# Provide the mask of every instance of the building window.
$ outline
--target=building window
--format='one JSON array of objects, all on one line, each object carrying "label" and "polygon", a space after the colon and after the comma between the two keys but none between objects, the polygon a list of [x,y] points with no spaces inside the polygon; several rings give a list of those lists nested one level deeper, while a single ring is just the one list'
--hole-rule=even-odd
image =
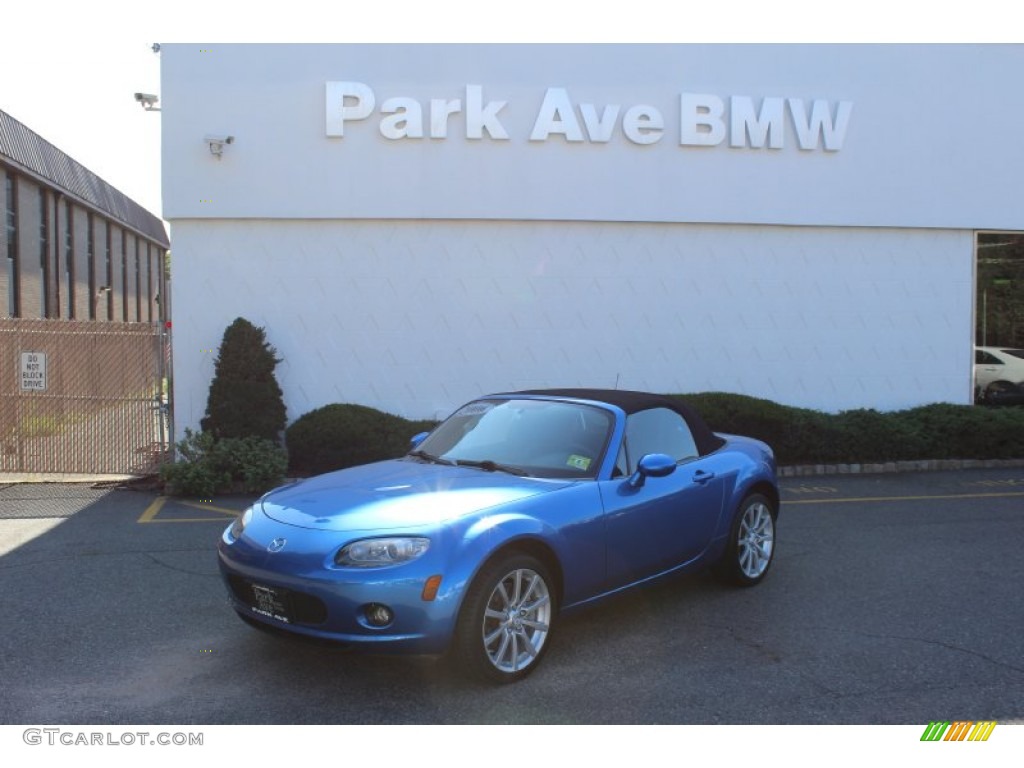
[{"label": "building window", "polygon": [[135,322],[142,322],[141,301],[141,283],[140,260],[140,253],[141,247],[139,238],[135,238],[135,295]]},{"label": "building window", "polygon": [[1016,348],[1024,347],[1024,234],[1013,232],[987,232],[976,235],[976,346],[989,347]]},{"label": "building window", "polygon": [[64,233],[65,267],[65,276],[67,307],[66,315],[68,319],[75,319],[75,278],[73,224],[73,208],[71,202],[67,201],[65,205],[65,228]]},{"label": "building window", "polygon": [[87,259],[89,302],[89,320],[97,320],[98,287],[96,283],[95,262],[95,226],[93,214],[90,212],[88,215],[87,238]]},{"label": "building window", "polygon": [[113,276],[112,251],[112,233],[109,221],[104,221],[106,234],[105,241],[105,276],[106,318],[109,321],[113,321]]},{"label": "building window", "polygon": [[19,279],[17,237],[17,185],[14,177],[10,172],[5,175],[6,201],[5,224],[7,252],[7,315],[16,318],[19,314],[19,296],[18,283]]},{"label": "building window", "polygon": [[146,256],[147,268],[147,293],[148,315],[148,320],[151,324],[154,320],[153,311],[154,307],[153,294],[153,287],[154,280],[152,247],[150,243],[147,243],[146,248],[147,258]]},{"label": "building window", "polygon": [[52,252],[53,260],[52,265],[53,271],[52,280],[53,294],[52,317],[61,318],[61,291],[62,287],[61,264],[60,221],[59,196],[54,199],[52,219],[52,227],[51,236],[53,244]]},{"label": "building window", "polygon": [[40,265],[40,317],[45,318],[50,316],[49,287],[50,278],[49,249],[49,217],[48,195],[46,189],[42,188],[39,191],[39,243]]},{"label": "building window", "polygon": [[121,291],[122,322],[128,322],[128,303],[127,299],[128,279],[128,269],[127,251],[128,235],[126,231],[122,230],[121,245],[121,278],[119,283]]}]

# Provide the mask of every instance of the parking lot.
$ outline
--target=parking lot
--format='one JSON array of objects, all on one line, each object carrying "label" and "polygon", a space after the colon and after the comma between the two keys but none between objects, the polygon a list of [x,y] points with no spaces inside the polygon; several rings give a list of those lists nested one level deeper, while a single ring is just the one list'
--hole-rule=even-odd
[{"label": "parking lot", "polygon": [[1024,468],[905,474],[795,478],[784,481],[777,559],[767,580],[754,590],[732,590],[701,574],[621,596],[563,620],[543,667],[520,684],[496,688],[471,683],[433,660],[353,655],[320,646],[278,640],[248,628],[229,609],[216,566],[215,543],[225,525],[250,499],[170,500],[146,491],[67,485],[13,485],[0,488],[0,723],[132,724],[311,723],[927,723],[935,719],[1020,720],[1024,715],[1024,559],[1019,556],[1024,519]]}]

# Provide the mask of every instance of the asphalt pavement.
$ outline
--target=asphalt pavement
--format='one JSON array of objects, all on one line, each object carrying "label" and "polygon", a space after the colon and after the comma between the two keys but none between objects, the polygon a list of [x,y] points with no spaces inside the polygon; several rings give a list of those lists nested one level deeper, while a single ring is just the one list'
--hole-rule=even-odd
[{"label": "asphalt pavement", "polygon": [[456,723],[705,724],[919,724],[948,719],[1012,721],[1024,719],[1024,562],[1019,553],[1024,520],[1024,468],[905,474],[809,477],[783,480],[776,563],[767,579],[755,589],[728,589],[706,575],[683,577],[618,597],[561,620],[545,663],[529,678],[512,686],[490,687],[464,680],[448,666],[425,659],[363,656],[271,637],[243,625],[228,606],[216,567],[215,541],[247,498],[176,501],[145,491],[69,485],[9,485],[0,489],[0,724]]}]

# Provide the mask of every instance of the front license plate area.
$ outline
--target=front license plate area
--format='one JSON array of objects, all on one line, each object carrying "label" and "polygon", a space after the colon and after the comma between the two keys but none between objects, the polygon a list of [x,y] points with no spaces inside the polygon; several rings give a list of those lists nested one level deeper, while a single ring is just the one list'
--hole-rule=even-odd
[{"label": "front license plate area", "polygon": [[254,613],[286,623],[292,623],[292,613],[289,590],[257,584],[252,584],[252,600],[250,607]]}]

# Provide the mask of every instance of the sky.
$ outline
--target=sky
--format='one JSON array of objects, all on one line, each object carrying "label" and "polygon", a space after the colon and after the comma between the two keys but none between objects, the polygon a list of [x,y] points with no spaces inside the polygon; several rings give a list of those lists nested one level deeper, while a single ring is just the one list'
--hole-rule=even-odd
[{"label": "sky", "polygon": [[0,14],[0,108],[155,214],[161,215],[160,172],[160,112],[145,112],[134,99],[134,92],[160,94],[160,56],[152,51],[153,43],[314,42],[1007,42],[1024,39],[1023,26],[1011,14],[1015,4],[1006,0],[974,0],[970,3],[922,2],[907,0],[861,0],[843,5],[811,0],[706,0],[669,0],[629,3],[600,0],[518,0],[502,3],[461,0],[395,0],[379,3],[353,3],[349,0],[290,0],[272,5],[251,0],[174,0],[167,2],[112,0],[10,0]]}]

